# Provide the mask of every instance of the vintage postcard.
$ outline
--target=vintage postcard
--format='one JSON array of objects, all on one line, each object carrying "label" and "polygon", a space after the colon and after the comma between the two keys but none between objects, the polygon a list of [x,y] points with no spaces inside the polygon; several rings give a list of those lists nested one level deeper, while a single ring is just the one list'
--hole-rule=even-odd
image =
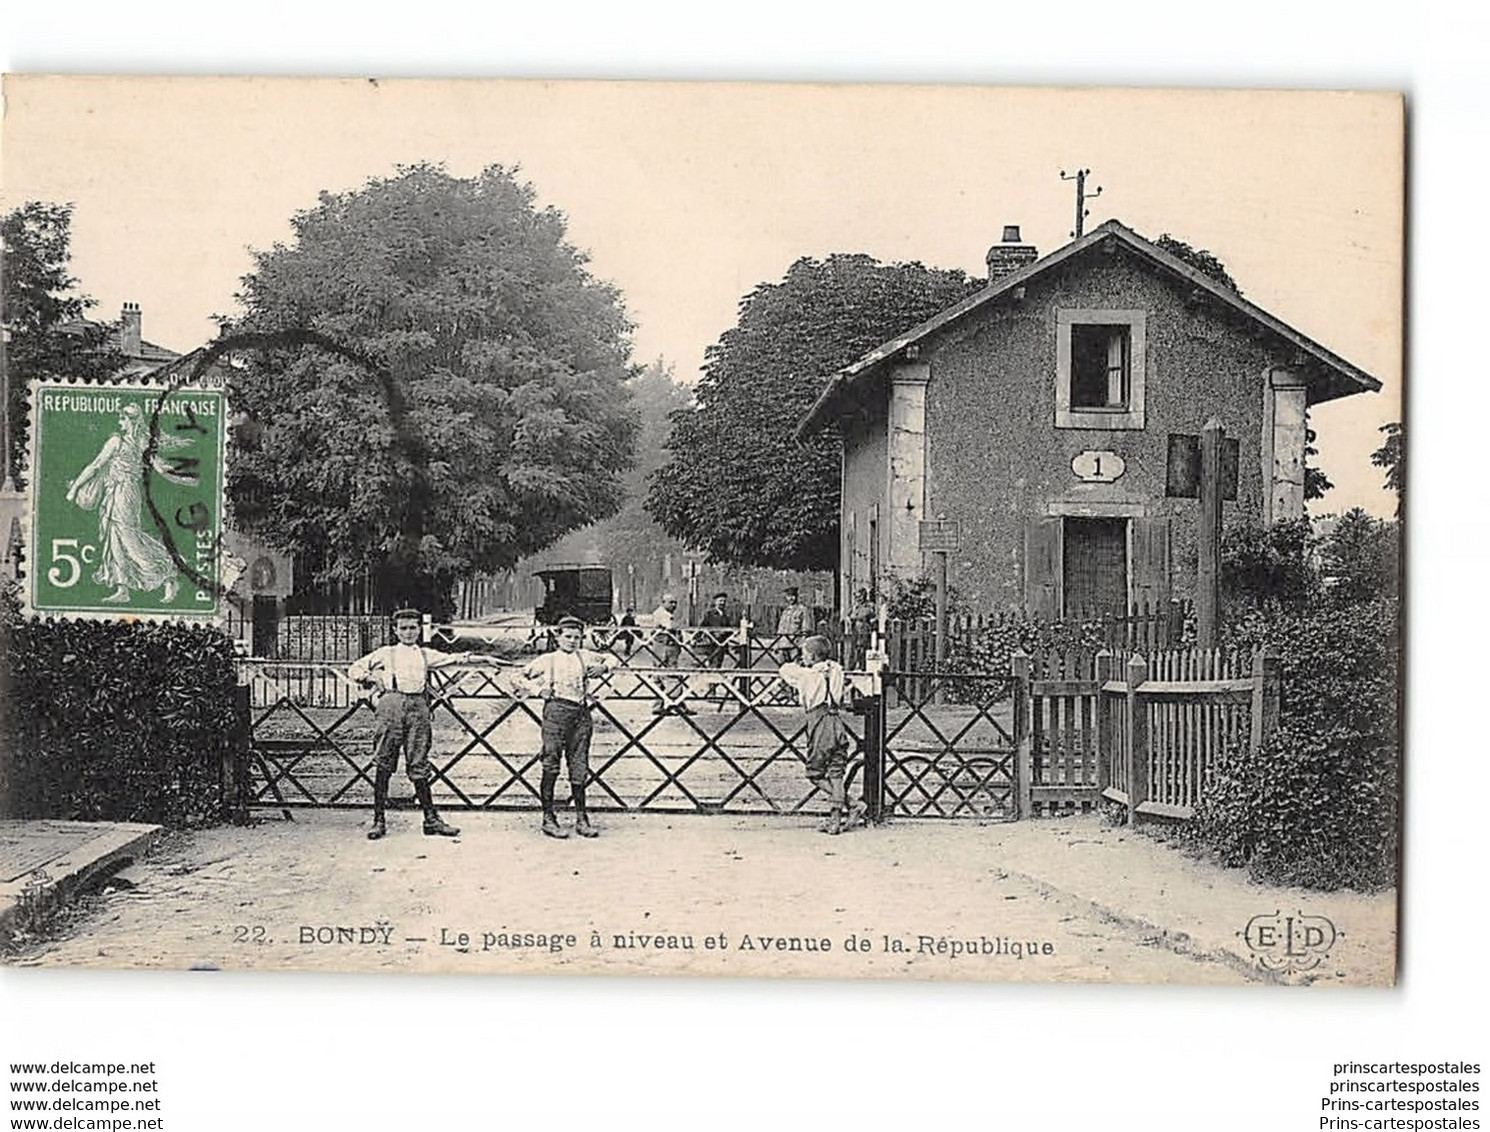
[{"label": "vintage postcard", "polygon": [[1388,986],[1397,978],[1405,110],[1396,93],[681,83],[7,76],[4,89],[5,540],[0,768],[0,958],[39,967]]}]

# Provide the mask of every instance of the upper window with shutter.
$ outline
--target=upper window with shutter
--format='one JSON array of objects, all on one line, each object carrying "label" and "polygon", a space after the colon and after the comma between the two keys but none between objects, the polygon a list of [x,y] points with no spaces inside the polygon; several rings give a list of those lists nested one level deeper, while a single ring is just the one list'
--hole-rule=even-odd
[{"label": "upper window with shutter", "polygon": [[1144,395],[1146,360],[1146,312],[1133,310],[1067,309],[1057,311],[1057,357],[1055,427],[1093,429],[1142,429],[1144,425]]}]

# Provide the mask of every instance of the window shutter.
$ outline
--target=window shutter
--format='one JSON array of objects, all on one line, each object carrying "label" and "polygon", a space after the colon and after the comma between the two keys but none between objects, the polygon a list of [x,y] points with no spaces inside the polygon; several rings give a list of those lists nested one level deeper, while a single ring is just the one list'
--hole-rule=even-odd
[{"label": "window shutter", "polygon": [[1133,598],[1140,611],[1166,608],[1170,599],[1170,520],[1168,516],[1133,518],[1131,528],[1132,533],[1131,570]]},{"label": "window shutter", "polygon": [[1106,405],[1110,407],[1125,406],[1127,399],[1125,385],[1127,336],[1125,328],[1114,328],[1110,333],[1108,341],[1107,374],[1108,383]]},{"label": "window shutter", "polygon": [[1024,565],[1025,569],[1025,609],[1028,616],[1055,621],[1060,615],[1060,588],[1062,576],[1061,552],[1063,527],[1061,517],[1041,517],[1028,520],[1025,529]]}]

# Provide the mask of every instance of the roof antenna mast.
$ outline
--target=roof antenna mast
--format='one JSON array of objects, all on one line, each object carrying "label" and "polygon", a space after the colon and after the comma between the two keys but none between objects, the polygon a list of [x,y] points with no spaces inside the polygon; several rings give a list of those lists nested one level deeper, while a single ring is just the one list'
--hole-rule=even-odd
[{"label": "roof antenna mast", "polygon": [[1085,189],[1086,179],[1092,171],[1088,167],[1068,175],[1064,170],[1060,170],[1060,178],[1065,181],[1076,181],[1075,229],[1069,234],[1076,239],[1082,238],[1084,229],[1084,221],[1088,213],[1086,202],[1101,195],[1103,187],[1099,186],[1094,191],[1088,194]]}]

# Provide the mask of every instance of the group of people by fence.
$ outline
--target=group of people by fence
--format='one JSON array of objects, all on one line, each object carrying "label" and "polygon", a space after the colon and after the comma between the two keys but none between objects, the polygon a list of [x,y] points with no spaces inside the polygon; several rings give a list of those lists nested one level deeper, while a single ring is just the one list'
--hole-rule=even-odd
[{"label": "group of people by fence", "polygon": [[[429,785],[435,774],[431,763],[430,670],[456,664],[512,664],[490,654],[442,652],[421,644],[422,613],[406,608],[393,615],[395,641],[352,662],[348,679],[377,695],[373,741],[374,805],[368,839],[381,841],[388,833],[386,814],[389,785],[401,754],[422,810],[424,835],[454,837],[461,831],[443,820],[435,808]],[[553,649],[522,665],[518,679],[543,702],[541,725],[541,833],[554,839],[568,839],[571,831],[559,821],[555,793],[562,762],[568,773],[575,816],[573,833],[585,839],[600,836],[588,811],[586,788],[590,779],[589,753],[597,682],[623,662],[615,652],[583,648],[586,625],[576,617],[563,617],[557,627]],[[840,717],[849,686],[833,640],[813,630],[810,613],[793,588],[777,624],[777,674],[794,690],[805,716],[807,778],[829,798],[830,813],[821,830],[836,835],[863,822],[864,805],[848,806],[845,780],[851,738]],[[676,598],[667,594],[654,617],[653,645],[659,669],[676,668],[682,653],[675,620]],[[732,628],[727,628],[727,594],[713,598],[714,621],[700,627],[716,630],[707,640],[704,658],[707,667],[721,668],[735,644]],[[661,680],[653,715],[689,714],[686,680]]]},{"label": "group of people by fence", "polygon": [[[791,586],[783,591],[785,602],[775,618],[774,633],[778,643],[773,648],[779,660],[789,657],[807,636],[817,634],[837,643],[838,660],[850,669],[862,668],[877,615],[876,604],[868,590],[860,590],[841,625],[802,601],[799,587]],[[729,593],[722,591],[713,594],[690,639],[702,645],[693,657],[706,667],[723,668],[728,660],[741,669],[751,665],[751,641],[758,628],[745,610],[733,605]],[[676,594],[666,593],[650,616],[653,632],[649,634],[640,626],[635,609],[629,606],[616,620],[611,642],[623,655],[629,657],[640,642],[647,643],[659,667],[676,667],[683,651],[682,631],[688,627],[681,622]]]}]

